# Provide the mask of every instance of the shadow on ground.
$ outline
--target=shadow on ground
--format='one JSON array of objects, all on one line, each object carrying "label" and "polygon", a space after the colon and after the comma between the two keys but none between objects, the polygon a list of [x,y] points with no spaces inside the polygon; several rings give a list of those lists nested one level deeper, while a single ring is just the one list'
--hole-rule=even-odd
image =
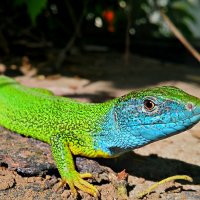
[{"label": "shadow on ground", "polygon": [[199,185],[200,183],[200,166],[184,162],[184,161],[174,159],[158,157],[159,156],[155,155],[144,156],[130,152],[118,158],[112,159],[97,159],[100,164],[108,166],[112,168],[115,172],[119,172],[125,169],[129,174],[137,177],[141,177],[145,179],[146,180],[155,181],[159,181],[165,178],[176,175],[187,175],[192,177],[194,181],[190,184]]}]

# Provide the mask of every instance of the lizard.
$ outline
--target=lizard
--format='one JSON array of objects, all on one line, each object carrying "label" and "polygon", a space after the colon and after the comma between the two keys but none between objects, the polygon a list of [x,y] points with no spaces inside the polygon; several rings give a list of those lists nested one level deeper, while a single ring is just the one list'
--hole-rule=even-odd
[{"label": "lizard", "polygon": [[171,86],[162,86],[133,91],[127,94],[102,103],[85,103],[65,97],[57,96],[47,89],[39,88],[30,88],[19,83],[13,79],[2,75],[0,78],[0,125],[19,134],[37,139],[49,144],[55,162],[61,177],[60,187],[67,184],[76,197],[78,189],[97,197],[98,191],[95,186],[83,179],[86,178],[91,178],[93,174],[87,173],[80,174],[76,171],[73,159],[73,155],[85,156],[91,158],[100,157],[107,158],[111,158],[119,156],[124,153],[161,139],[180,133],[190,128],[200,121],[200,99],[190,95],[178,88]]}]

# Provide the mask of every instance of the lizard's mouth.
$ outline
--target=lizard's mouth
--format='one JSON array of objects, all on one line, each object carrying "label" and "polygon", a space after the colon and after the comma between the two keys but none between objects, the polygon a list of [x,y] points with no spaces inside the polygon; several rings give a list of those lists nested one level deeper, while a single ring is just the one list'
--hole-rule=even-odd
[{"label": "lizard's mouth", "polygon": [[155,131],[158,130],[162,131],[164,137],[168,137],[168,136],[170,132],[173,136],[173,133],[176,134],[189,129],[191,128],[200,121],[200,113],[196,113],[198,114],[193,114],[193,116],[191,117],[186,117],[182,119],[179,119],[173,122],[170,122],[170,121],[166,123],[162,122],[158,122],[153,124],[143,124],[142,126],[147,130],[152,128],[152,126],[154,127]]},{"label": "lizard's mouth", "polygon": [[[175,126],[181,124],[185,126],[183,127],[187,127],[187,123],[189,127],[190,126],[194,126],[193,125],[198,123],[200,120],[200,113],[196,114],[195,114],[191,117],[186,117],[182,119],[180,119],[180,118],[175,121],[164,122],[160,121],[160,122],[149,123],[145,123],[140,126],[145,126],[149,127],[155,125],[164,125],[162,126],[166,125],[164,126],[170,125],[170,124]],[[132,125],[135,126],[139,126],[137,125]]]},{"label": "lizard's mouth", "polygon": [[174,122],[162,123],[163,122],[151,124],[143,124],[144,131],[143,133],[146,131],[146,134],[142,134],[141,133],[142,137],[150,141],[151,142],[172,136],[184,131],[185,131],[191,128],[200,121],[200,113],[196,114],[191,117],[189,117],[182,119],[180,119]]},{"label": "lizard's mouth", "polygon": [[[174,133],[176,134],[180,132],[185,131],[191,128],[200,121],[200,113],[196,114],[191,117],[185,118],[181,120],[177,120],[177,122],[171,122],[167,123],[167,127],[168,125],[170,129],[174,129]],[[166,135],[164,132],[164,135],[168,136],[167,132]],[[173,132],[172,133],[173,135]]]},{"label": "lizard's mouth", "polygon": [[178,119],[177,121],[165,123],[155,123],[158,124],[162,125],[167,124],[167,125],[174,124],[175,126],[181,124],[186,128],[187,127],[188,127],[192,126],[196,124],[200,121],[200,113],[196,114],[195,114],[191,117],[187,117],[182,119]]}]

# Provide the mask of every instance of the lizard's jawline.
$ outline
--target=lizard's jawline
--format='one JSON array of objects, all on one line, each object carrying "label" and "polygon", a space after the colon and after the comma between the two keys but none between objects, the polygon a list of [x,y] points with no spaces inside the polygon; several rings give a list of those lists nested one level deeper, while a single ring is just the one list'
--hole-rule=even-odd
[{"label": "lizard's jawline", "polygon": [[[174,122],[164,123],[156,123],[150,124],[152,123],[146,124],[142,124],[142,126],[147,126],[158,125],[156,124],[160,125],[175,124],[176,125],[181,122],[185,122],[183,121],[190,119],[193,121],[193,120],[191,119],[196,118],[198,119],[196,120],[189,125],[188,126],[189,127],[194,125],[198,123],[200,119],[200,114],[196,114],[198,115],[193,115],[192,117],[181,119],[183,120],[178,120]],[[185,126],[186,128],[187,126],[187,125]],[[137,126],[139,125],[134,125]]]},{"label": "lizard's jawline", "polygon": [[[193,120],[195,121],[188,125],[183,125],[183,127],[182,129],[178,129],[174,130],[174,132],[167,133],[162,135],[156,139],[152,140],[150,140],[147,142],[140,145],[138,145],[134,147],[129,147],[126,149],[125,149],[121,147],[110,147],[109,149],[111,153],[112,151],[111,155],[116,155],[118,156],[127,152],[131,151],[135,149],[137,149],[152,143],[169,137],[176,135],[187,130],[191,128],[196,124],[198,123],[200,118],[200,114],[197,114],[190,118],[186,118],[180,121],[180,120],[176,122],[166,123],[169,124],[173,124],[171,123],[176,124],[178,122],[183,122],[184,120],[191,119],[191,122],[193,118],[198,120]],[[151,124],[146,124],[149,125]]]},{"label": "lizard's jawline", "polygon": [[[197,121],[198,122],[194,123],[191,125],[187,127],[185,125],[185,129],[183,130],[177,130],[177,131],[173,133],[164,135],[159,138],[155,140],[150,141],[144,144],[142,144],[132,148],[127,148],[125,151],[122,147],[121,149],[121,153],[117,154],[119,155],[123,154],[127,152],[134,151],[132,150],[138,149],[147,145],[163,139],[165,139],[169,137],[173,136],[185,131],[190,129],[191,128],[196,124],[199,122]],[[112,148],[109,149],[112,151]],[[120,149],[119,146],[118,149]]]}]

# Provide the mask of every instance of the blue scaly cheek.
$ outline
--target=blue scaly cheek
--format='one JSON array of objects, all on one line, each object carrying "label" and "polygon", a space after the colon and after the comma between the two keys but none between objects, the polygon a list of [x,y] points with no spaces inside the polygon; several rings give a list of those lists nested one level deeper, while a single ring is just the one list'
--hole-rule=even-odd
[{"label": "blue scaly cheek", "polygon": [[134,135],[138,134],[147,140],[152,141],[154,141],[163,138],[167,137],[176,133],[180,132],[180,131],[185,129],[185,126],[181,125],[177,125],[173,123],[171,124],[162,124],[146,125],[141,127],[143,128],[136,128],[133,134]]},{"label": "blue scaly cheek", "polygon": [[166,137],[166,135],[164,131],[163,133],[162,126],[159,124],[155,125],[157,126],[153,125],[144,125],[140,127],[135,127],[135,129],[133,133],[133,135],[138,135],[138,134],[147,140],[151,141],[156,140],[159,138]]}]

